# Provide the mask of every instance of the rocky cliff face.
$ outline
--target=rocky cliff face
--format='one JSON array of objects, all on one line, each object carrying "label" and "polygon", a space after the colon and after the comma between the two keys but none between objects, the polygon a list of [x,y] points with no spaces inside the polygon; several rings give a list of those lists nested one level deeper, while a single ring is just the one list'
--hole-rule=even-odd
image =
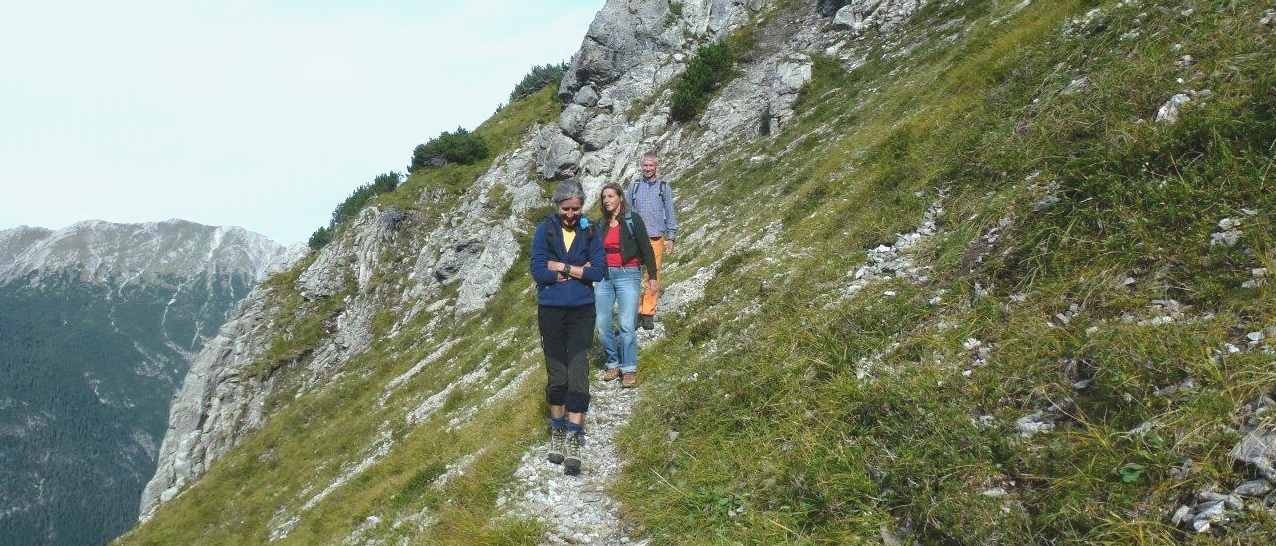
[{"label": "rocky cliff face", "polygon": [[[392,331],[429,308],[439,321],[453,315],[471,312],[485,305],[520,252],[514,217],[535,206],[540,190],[536,182],[520,175],[533,169],[534,150],[527,146],[498,159],[497,166],[479,178],[469,192],[481,197],[464,202],[447,217],[431,218],[393,208],[367,207],[340,237],[313,256],[290,285],[305,299],[296,308],[277,302],[269,285],[255,290],[234,312],[215,340],[197,357],[174,403],[168,429],[161,447],[157,472],[145,489],[141,503],[141,518],[146,521],[163,502],[203,475],[211,463],[264,423],[266,400],[281,392],[294,396],[331,379],[346,361],[366,350],[371,342],[370,325],[379,313],[393,313],[396,324]],[[272,347],[288,334],[288,320],[325,306],[332,310],[323,320],[324,338],[314,350],[282,362],[265,365],[284,367],[281,373],[259,370]],[[515,203],[509,217],[491,217],[489,195],[509,194]],[[438,197],[427,193],[422,201]]]},{"label": "rocky cliff face", "polygon": [[0,542],[35,540],[39,544],[102,543],[122,531],[137,514],[132,509],[145,478],[152,474],[170,398],[193,358],[222,323],[229,307],[278,264],[288,259],[288,249],[243,229],[204,226],[179,220],[126,225],[91,220],[58,230],[22,227],[0,232],[0,355],[7,379],[0,386],[0,455],[4,504],[0,509]]},{"label": "rocky cliff face", "polygon": [[787,120],[798,89],[811,77],[809,52],[819,35],[820,22],[815,14],[785,23],[784,36],[755,53],[757,57],[742,65],[745,75],[732,81],[710,105],[701,122],[702,131],[688,132],[669,124],[670,82],[683,70],[698,46],[722,40],[771,5],[761,0],[748,2],[715,1],[682,3],[678,14],[671,12],[671,5],[661,2],[627,1],[608,2],[590,28],[563,81],[559,94],[566,104],[558,124],[545,127],[538,136],[539,172],[545,179],[576,175],[592,190],[608,180],[623,181],[637,176],[638,159],[645,150],[661,150],[665,172],[673,176],[692,159],[727,141],[752,137]]},{"label": "rocky cliff face", "polygon": [[[778,129],[790,119],[799,90],[812,78],[812,54],[829,55],[851,69],[864,63],[868,51],[854,41],[869,29],[889,32],[927,3],[923,0],[857,0],[849,2],[821,2],[819,9],[777,10],[775,2],[714,0],[683,2],[673,3],[632,0],[608,2],[593,22],[559,89],[565,106],[557,125],[544,126],[534,143],[538,150],[538,171],[544,178],[579,177],[589,190],[607,182],[636,178],[640,154],[651,149],[661,152],[662,172],[676,178],[678,172],[728,142],[748,140]],[[730,81],[709,106],[694,131],[669,123],[670,82],[680,74],[699,46],[724,40],[743,26],[761,18],[764,37],[740,64],[743,75]]]}]

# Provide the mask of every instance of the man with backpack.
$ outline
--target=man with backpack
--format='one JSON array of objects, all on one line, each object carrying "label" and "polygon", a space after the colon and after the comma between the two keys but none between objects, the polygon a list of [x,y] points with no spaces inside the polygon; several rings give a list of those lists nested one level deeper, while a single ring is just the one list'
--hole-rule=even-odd
[{"label": "man with backpack", "polygon": [[[640,166],[641,177],[629,184],[625,197],[627,207],[642,218],[654,252],[658,279],[662,282],[663,255],[673,253],[677,228],[675,213],[674,195],[668,182],[657,177],[657,161],[655,152],[647,152],[643,154]],[[654,329],[654,317],[660,291],[644,290],[641,299],[638,312],[639,327],[649,330]]]}]

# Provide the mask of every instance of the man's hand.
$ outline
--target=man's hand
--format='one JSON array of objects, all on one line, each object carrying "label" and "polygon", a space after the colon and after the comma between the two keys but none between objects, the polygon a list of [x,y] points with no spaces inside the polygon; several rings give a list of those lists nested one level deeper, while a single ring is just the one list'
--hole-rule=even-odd
[{"label": "man's hand", "polygon": [[664,254],[673,254],[674,250],[674,241],[667,239],[663,241],[664,248],[663,250]]}]

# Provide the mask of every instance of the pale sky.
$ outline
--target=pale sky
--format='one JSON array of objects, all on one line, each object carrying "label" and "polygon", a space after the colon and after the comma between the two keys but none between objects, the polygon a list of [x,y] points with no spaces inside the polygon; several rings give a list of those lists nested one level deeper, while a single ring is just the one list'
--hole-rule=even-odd
[{"label": "pale sky", "polygon": [[0,230],[25,225],[57,229],[88,219],[128,223],[182,219],[215,226],[239,226],[285,244],[305,242],[314,230],[328,223],[332,210],[357,188],[384,172],[405,172],[414,147],[458,126],[471,130],[490,117],[533,66],[569,61],[605,0],[327,1],[277,0],[224,0],[210,3],[174,0],[44,0],[5,3],[0,12]]}]

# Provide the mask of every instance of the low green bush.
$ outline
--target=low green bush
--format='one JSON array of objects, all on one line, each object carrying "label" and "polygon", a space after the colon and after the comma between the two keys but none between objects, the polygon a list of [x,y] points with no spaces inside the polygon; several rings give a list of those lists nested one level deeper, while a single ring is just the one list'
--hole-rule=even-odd
[{"label": "low green bush", "polygon": [[693,119],[705,109],[714,91],[726,83],[733,74],[735,56],[730,47],[724,42],[702,45],[698,50],[697,54],[688,64],[683,73],[679,75],[674,84],[674,92],[671,103],[671,117],[676,121],[684,122]]},{"label": "low green bush", "polygon": [[547,87],[551,86],[557,89],[568,67],[566,61],[558,64],[548,64],[541,66],[534,66],[515,87],[509,95],[509,102],[513,102],[530,96]]},{"label": "low green bush", "polygon": [[418,146],[414,150],[408,172],[412,173],[430,167],[439,167],[453,163],[469,165],[487,157],[489,150],[484,138],[459,126],[454,133],[444,132],[438,137]]}]

